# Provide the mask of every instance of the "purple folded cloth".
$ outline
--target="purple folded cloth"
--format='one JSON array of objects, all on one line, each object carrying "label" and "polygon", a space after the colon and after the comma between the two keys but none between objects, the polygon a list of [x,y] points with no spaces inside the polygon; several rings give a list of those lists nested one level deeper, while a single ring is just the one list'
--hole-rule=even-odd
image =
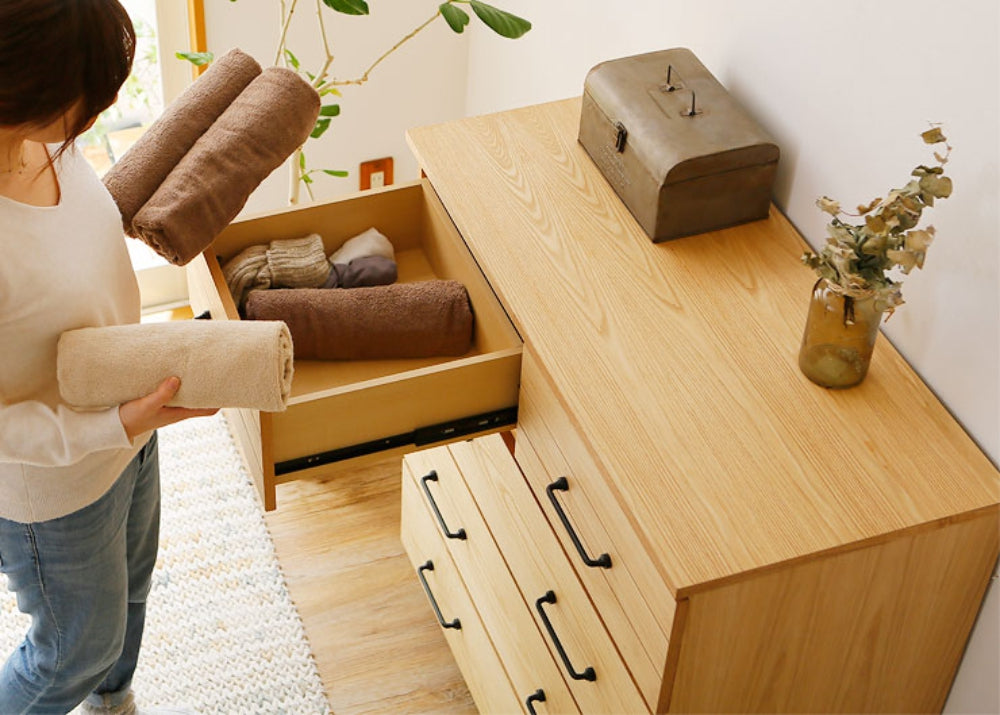
[{"label": "purple folded cloth", "polygon": [[260,65],[249,55],[237,49],[233,49],[213,62],[205,72],[165,109],[163,113],[105,175],[103,181],[119,208],[125,233],[136,236],[132,223],[135,215],[189,150],[261,71]]},{"label": "purple folded cloth", "polygon": [[353,288],[386,285],[396,282],[397,276],[397,265],[394,260],[378,255],[372,255],[356,258],[346,263],[334,263],[331,268],[329,276],[322,287],[327,289],[336,288]]},{"label": "purple folded cloth", "polygon": [[271,66],[255,78],[196,142],[137,213],[133,221],[137,236],[173,264],[184,265],[210,245],[215,238],[238,214],[255,188],[309,137],[319,112],[320,100],[316,90],[293,70]]},{"label": "purple folded cloth", "polygon": [[279,289],[252,291],[247,299],[246,318],[253,320],[280,320],[286,323],[292,336],[296,357],[302,359],[339,360],[408,358],[464,355],[472,346],[474,318],[466,289],[460,282],[449,280],[429,281],[347,289]]}]

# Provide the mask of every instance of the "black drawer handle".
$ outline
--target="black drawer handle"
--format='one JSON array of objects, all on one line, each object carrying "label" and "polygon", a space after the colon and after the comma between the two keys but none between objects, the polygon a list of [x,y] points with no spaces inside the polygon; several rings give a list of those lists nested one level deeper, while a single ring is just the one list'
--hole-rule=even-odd
[{"label": "black drawer handle", "polygon": [[546,491],[551,502],[556,512],[569,535],[583,562],[590,567],[610,568],[612,564],[610,555],[605,552],[595,559],[590,557],[586,552],[579,538],[554,494],[555,491],[569,491],[568,479],[563,476],[547,486]]},{"label": "black drawer handle", "polygon": [[567,671],[571,677],[576,680],[586,680],[591,682],[596,680],[596,674],[593,668],[589,666],[582,672],[576,672],[549,619],[543,608],[543,603],[556,604],[556,596],[554,592],[550,590],[536,600],[536,607],[539,614],[542,619],[547,631],[561,658]]},{"label": "black drawer handle", "polygon": [[434,571],[434,566],[432,560],[429,560],[419,567],[417,573],[439,623],[444,628],[461,629],[461,625],[460,621],[457,617],[451,621],[446,622],[443,617],[436,600],[427,582],[423,573],[425,571]]},{"label": "black drawer handle", "polygon": [[534,702],[546,702],[545,692],[541,689],[535,690],[535,692],[528,696],[525,702],[527,709],[530,715],[537,715],[533,705]]},{"label": "black drawer handle", "polygon": [[448,528],[438,507],[427,485],[428,481],[438,482],[439,479],[435,469],[421,478],[421,485],[443,532],[449,538],[463,540],[467,539],[465,529],[460,527],[457,531],[453,532]]}]

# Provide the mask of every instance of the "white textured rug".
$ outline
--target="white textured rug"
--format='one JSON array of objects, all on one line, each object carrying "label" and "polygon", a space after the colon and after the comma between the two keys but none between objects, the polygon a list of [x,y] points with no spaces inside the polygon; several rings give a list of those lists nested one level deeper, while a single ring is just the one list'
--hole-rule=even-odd
[{"label": "white textured rug", "polygon": [[[175,424],[159,430],[162,491],[161,549],[148,606],[146,633],[134,685],[139,705],[184,705],[206,715],[230,713],[234,715],[266,714],[329,715],[330,711],[303,629],[280,572],[257,495],[222,414]],[[27,627],[27,618],[16,610],[14,596],[6,591],[6,580],[0,574],[0,661],[19,643]]]}]

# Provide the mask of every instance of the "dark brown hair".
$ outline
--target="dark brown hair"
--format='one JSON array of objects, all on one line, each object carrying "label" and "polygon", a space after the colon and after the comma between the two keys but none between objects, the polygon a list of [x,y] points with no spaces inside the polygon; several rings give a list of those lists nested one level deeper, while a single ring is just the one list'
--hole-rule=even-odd
[{"label": "dark brown hair", "polygon": [[113,103],[118,91],[130,73],[135,51],[135,32],[128,14],[117,0],[0,0],[0,126],[41,125],[54,121],[80,102],[82,111],[73,118],[75,126],[68,126],[66,147],[83,132],[89,121]]}]

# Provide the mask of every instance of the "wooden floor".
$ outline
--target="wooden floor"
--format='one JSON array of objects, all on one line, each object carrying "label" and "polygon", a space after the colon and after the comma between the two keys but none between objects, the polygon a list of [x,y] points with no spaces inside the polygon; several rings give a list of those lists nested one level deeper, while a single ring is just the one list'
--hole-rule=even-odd
[{"label": "wooden floor", "polygon": [[475,713],[476,709],[399,539],[400,460],[396,458],[330,478],[295,481],[278,486],[278,509],[265,517],[292,597],[300,613],[334,714],[377,713],[439,713],[451,715]]},{"label": "wooden floor", "polygon": [[[278,509],[265,516],[291,596],[298,609],[334,715],[373,714],[413,714],[470,715],[477,711],[400,541],[401,459],[396,457],[352,471],[341,470],[329,478],[304,479],[277,486]],[[189,306],[185,307],[143,315],[146,322],[189,319],[194,316]]]}]

